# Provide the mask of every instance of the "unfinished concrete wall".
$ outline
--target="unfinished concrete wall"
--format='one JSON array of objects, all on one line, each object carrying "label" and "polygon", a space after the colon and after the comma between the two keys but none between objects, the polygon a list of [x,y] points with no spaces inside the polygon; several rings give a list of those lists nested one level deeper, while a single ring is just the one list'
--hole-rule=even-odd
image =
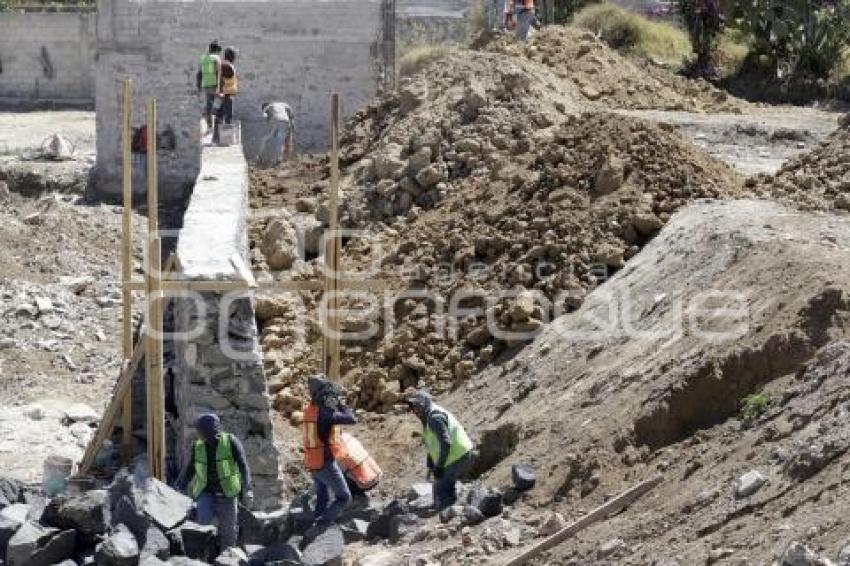
[{"label": "unfinished concrete wall", "polygon": [[[182,460],[195,436],[193,422],[198,415],[212,411],[221,417],[224,427],[242,440],[254,477],[256,501],[259,507],[275,507],[280,505],[281,487],[270,410],[270,402],[263,370],[263,358],[259,343],[252,294],[243,292],[204,292],[174,299],[174,384],[176,443],[174,453]],[[248,186],[247,165],[239,146],[225,148],[209,147],[204,150],[200,175],[187,209],[177,243],[177,259],[180,276],[194,280],[234,280],[238,278],[234,262],[248,262],[246,219],[248,212]]]},{"label": "unfinished concrete wall", "polygon": [[96,15],[90,12],[45,13],[40,12],[1,12],[0,17],[0,105],[32,105],[46,101],[73,103],[79,105],[89,105],[94,103],[94,72]]},{"label": "unfinished concrete wall", "polygon": [[[356,110],[376,93],[382,80],[381,40],[383,27],[382,5],[385,0],[286,0],[248,1],[192,0],[186,1],[100,0],[98,7],[97,115],[97,146],[96,191],[100,196],[117,195],[120,188],[120,114],[121,82],[126,76],[135,79],[137,125],[142,123],[143,97],[156,96],[160,115],[160,133],[173,134],[174,148],[160,150],[160,177],[164,199],[183,197],[184,188],[193,182],[199,170],[199,124],[202,106],[194,84],[199,59],[212,39],[237,47],[240,90],[235,102],[235,117],[242,122],[244,146],[249,157],[255,154],[267,128],[260,112],[260,103],[269,100],[285,100],[295,108],[297,122],[296,149],[301,150],[326,150],[329,126],[329,94],[335,90],[341,93],[345,116]],[[137,182],[138,193],[145,189]]]}]

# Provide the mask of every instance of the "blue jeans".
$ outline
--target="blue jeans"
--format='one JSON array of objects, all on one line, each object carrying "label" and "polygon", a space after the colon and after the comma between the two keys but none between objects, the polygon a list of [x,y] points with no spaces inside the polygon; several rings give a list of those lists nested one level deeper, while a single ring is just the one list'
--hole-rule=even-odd
[{"label": "blue jeans", "polygon": [[236,546],[237,538],[237,498],[228,498],[221,494],[215,494],[205,491],[196,500],[197,516],[197,522],[202,525],[211,525],[214,519],[218,518],[218,531],[220,539],[220,546],[222,550]]},{"label": "blue jeans", "polygon": [[435,507],[438,512],[454,505],[457,501],[457,492],[456,485],[461,475],[465,472],[471,455],[467,454],[458,460],[444,469],[440,478],[435,480],[433,484],[433,495]]},{"label": "blue jeans", "polygon": [[[313,473],[313,477],[317,498],[315,514],[316,514],[316,524],[322,526],[328,526],[333,523],[350,503],[352,496],[342,472],[335,460],[329,460],[322,469]],[[329,506],[331,492],[334,496],[334,502]]]},{"label": "blue jeans", "polygon": [[487,15],[487,24],[489,31],[504,30],[505,28],[505,0],[487,0],[486,17]]}]

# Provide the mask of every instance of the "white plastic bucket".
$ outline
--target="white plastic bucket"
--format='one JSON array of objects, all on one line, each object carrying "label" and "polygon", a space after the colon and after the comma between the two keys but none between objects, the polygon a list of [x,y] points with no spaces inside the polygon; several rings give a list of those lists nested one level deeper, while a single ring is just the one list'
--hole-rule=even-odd
[{"label": "white plastic bucket", "polygon": [[55,496],[65,491],[68,479],[73,472],[74,462],[71,458],[55,455],[50,455],[44,462],[43,487],[44,491],[50,497]]}]

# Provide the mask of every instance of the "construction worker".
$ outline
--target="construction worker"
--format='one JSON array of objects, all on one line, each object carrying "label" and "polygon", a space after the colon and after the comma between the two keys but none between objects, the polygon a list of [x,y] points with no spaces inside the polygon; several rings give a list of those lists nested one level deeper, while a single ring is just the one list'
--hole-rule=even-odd
[{"label": "construction worker", "polygon": [[537,25],[537,21],[535,11],[534,0],[515,0],[514,16],[516,23],[515,35],[518,41],[523,42],[527,41],[530,36],[532,28]]},{"label": "construction worker", "polygon": [[214,129],[213,142],[217,144],[220,140],[220,125],[224,124],[228,125],[232,124],[233,114],[233,98],[238,92],[238,79],[235,65],[236,51],[234,47],[226,47],[224,51],[220,74],[219,86],[217,95],[219,99],[220,105],[218,110]]},{"label": "construction worker", "polygon": [[423,440],[427,450],[427,465],[429,472],[435,479],[433,486],[434,501],[437,512],[441,512],[455,504],[457,500],[456,484],[471,462],[473,444],[460,422],[450,412],[436,404],[430,394],[424,391],[418,391],[408,398],[407,402],[411,410],[423,424]]},{"label": "construction worker", "polygon": [[185,491],[196,503],[198,524],[209,525],[217,518],[220,547],[224,549],[236,546],[237,538],[237,499],[241,497],[243,504],[249,508],[253,505],[252,478],[242,445],[236,437],[224,431],[217,414],[205,414],[196,419],[195,426],[198,437],[191,447],[185,466],[177,481],[177,488]]},{"label": "construction worker", "polygon": [[198,90],[204,97],[204,117],[208,130],[212,128],[213,107],[215,102],[220,80],[221,58],[220,59],[221,47],[217,40],[210,43],[207,53],[201,56],[196,80]]},{"label": "construction worker", "polygon": [[487,0],[487,21],[488,31],[492,32],[503,31],[506,29],[505,8],[506,0]]},{"label": "construction worker", "polygon": [[272,132],[264,138],[261,147],[261,161],[270,165],[274,165],[291,158],[293,149],[295,125],[293,112],[291,106],[284,102],[266,102],[261,105],[261,110],[267,121],[273,124]]},{"label": "construction worker", "polygon": [[[340,425],[356,424],[357,420],[353,411],[345,406],[335,385],[320,375],[308,378],[308,387],[311,399],[310,404],[305,408],[303,424],[304,460],[305,465],[312,475],[317,496],[315,514],[316,520],[305,536],[305,540],[310,540],[332,525],[353,499],[343,472],[336,459],[345,458],[345,446],[341,440]],[[330,503],[331,492],[334,496],[334,502]]]}]

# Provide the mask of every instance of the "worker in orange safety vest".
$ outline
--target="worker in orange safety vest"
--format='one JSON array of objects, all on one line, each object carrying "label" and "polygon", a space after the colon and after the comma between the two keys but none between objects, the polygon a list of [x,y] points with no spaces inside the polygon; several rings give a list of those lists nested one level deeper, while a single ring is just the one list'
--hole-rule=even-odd
[{"label": "worker in orange safety vest", "polygon": [[[332,525],[349,504],[352,496],[338,461],[347,457],[339,426],[356,424],[357,420],[353,410],[344,405],[335,386],[323,376],[313,376],[307,381],[312,402],[305,408],[302,426],[305,467],[311,472],[317,496],[314,524],[306,534],[305,539],[310,540]],[[331,492],[334,496],[334,502],[330,502]]]},{"label": "worker in orange safety vest", "polygon": [[515,4],[514,15],[516,23],[515,34],[518,41],[523,42],[527,41],[531,33],[532,28],[536,25],[537,21],[535,11],[534,0],[515,0]]}]

